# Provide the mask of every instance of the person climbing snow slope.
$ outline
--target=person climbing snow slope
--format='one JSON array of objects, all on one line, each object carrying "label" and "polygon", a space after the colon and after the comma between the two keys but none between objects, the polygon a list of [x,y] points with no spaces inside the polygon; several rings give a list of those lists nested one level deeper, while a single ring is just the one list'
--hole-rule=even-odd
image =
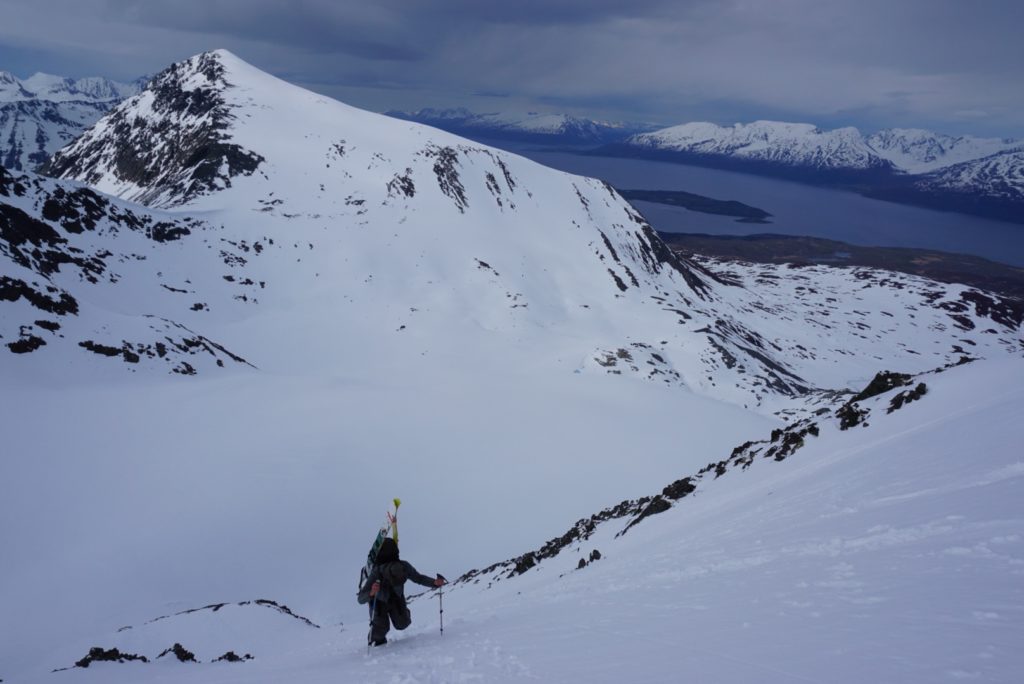
[{"label": "person climbing snow slope", "polygon": [[371,627],[368,639],[370,644],[377,646],[387,643],[386,636],[392,624],[397,630],[403,630],[411,624],[411,614],[406,601],[404,590],[405,581],[410,580],[425,587],[436,588],[446,583],[442,575],[432,578],[418,572],[410,563],[400,560],[397,542],[390,538],[385,538],[377,553],[375,565],[357,594],[360,605],[370,603],[371,619]]}]

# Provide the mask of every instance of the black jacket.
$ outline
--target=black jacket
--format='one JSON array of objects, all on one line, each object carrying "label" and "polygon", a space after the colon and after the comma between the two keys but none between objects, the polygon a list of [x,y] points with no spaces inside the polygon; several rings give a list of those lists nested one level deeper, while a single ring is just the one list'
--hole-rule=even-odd
[{"label": "black jacket", "polygon": [[373,600],[369,593],[372,586],[376,581],[380,581],[381,587],[377,595],[377,600],[387,603],[394,602],[404,605],[406,601],[404,593],[404,584],[408,579],[423,586],[433,588],[435,584],[435,578],[429,577],[420,573],[408,562],[399,560],[383,563],[375,565],[358,593],[358,602],[363,605]]}]

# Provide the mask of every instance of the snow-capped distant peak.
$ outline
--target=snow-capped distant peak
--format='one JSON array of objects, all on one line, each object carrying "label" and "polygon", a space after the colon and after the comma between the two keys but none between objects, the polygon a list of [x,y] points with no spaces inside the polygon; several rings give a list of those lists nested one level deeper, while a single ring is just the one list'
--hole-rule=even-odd
[{"label": "snow-capped distant peak", "polygon": [[978,159],[973,159],[947,167],[943,167],[931,173],[921,176],[916,185],[924,190],[951,192],[959,194],[980,194],[1001,200],[1020,203],[1024,197],[1024,147],[1015,147]]},{"label": "snow-capped distant peak", "polygon": [[635,136],[629,140],[632,145],[703,155],[732,156],[743,159],[795,166],[807,166],[826,169],[867,169],[888,166],[887,162],[878,157],[863,140],[858,130],[850,127],[827,131],[810,124],[769,121],[756,121],[750,124],[737,123],[731,126],[721,126],[707,122],[689,123]]},{"label": "snow-capped distant peak", "polygon": [[403,114],[409,117],[419,117],[440,120],[463,120],[468,119],[474,116],[472,112],[464,107],[439,109],[430,107],[432,108],[424,108],[415,111],[401,112],[396,111],[391,113],[396,115]]},{"label": "snow-capped distant peak", "polygon": [[75,81],[75,90],[98,100],[119,100],[137,93],[140,88],[135,83],[127,84],[119,83],[106,78],[98,77],[86,77]]},{"label": "snow-capped distant peak", "polygon": [[12,102],[30,99],[33,97],[33,93],[27,90],[19,79],[9,72],[4,71],[0,71],[0,105],[8,102]]},{"label": "snow-capped distant peak", "polygon": [[70,102],[74,101],[105,102],[120,100],[139,91],[139,86],[134,83],[129,84],[121,83],[102,77],[88,77],[76,79],[39,72],[23,80],[19,79],[9,72],[0,72],[0,103],[36,100],[48,102]]},{"label": "snow-capped distant peak", "polygon": [[69,91],[74,88],[74,79],[38,72],[22,81],[23,85],[30,91],[43,98],[53,94]]},{"label": "snow-capped distant peak", "polygon": [[628,141],[634,146],[677,152],[773,163],[793,167],[808,167],[820,169],[861,171],[874,169],[887,170],[908,174],[921,174],[1022,147],[1024,143],[1011,139],[987,139],[968,136],[949,136],[921,129],[886,129],[865,137],[855,126],[826,130],[809,123],[795,123],[760,120],[747,124],[739,123],[726,127],[707,122],[691,122],[635,136]]},{"label": "snow-capped distant peak", "polygon": [[921,174],[1010,150],[1024,147],[1024,142],[1007,138],[979,138],[971,136],[951,136],[920,129],[894,128],[880,131],[868,137],[867,142],[876,153],[892,162],[896,167],[910,174]]},{"label": "snow-capped distant peak", "polygon": [[75,80],[66,77],[37,73],[22,81],[8,71],[0,72],[0,163],[12,170],[36,169],[54,152],[74,139],[84,130],[118,102],[138,92],[144,84],[136,82],[125,84],[101,77],[88,77]]}]

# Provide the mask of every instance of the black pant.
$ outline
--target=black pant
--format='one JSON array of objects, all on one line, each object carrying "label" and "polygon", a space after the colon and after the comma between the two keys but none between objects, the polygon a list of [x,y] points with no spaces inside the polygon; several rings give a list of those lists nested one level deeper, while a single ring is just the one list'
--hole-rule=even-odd
[{"label": "black pant", "polygon": [[389,602],[377,601],[376,606],[371,602],[370,610],[374,611],[371,616],[371,628],[369,638],[371,642],[382,642],[386,640],[386,636],[392,624],[399,630],[405,630],[411,623],[411,614],[404,602],[393,601]]}]

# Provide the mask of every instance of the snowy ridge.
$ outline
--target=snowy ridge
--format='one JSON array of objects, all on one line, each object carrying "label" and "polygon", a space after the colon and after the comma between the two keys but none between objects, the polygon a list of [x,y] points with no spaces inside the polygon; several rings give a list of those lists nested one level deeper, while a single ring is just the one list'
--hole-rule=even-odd
[{"label": "snowy ridge", "polygon": [[[924,381],[950,367],[914,376],[886,371],[878,373],[866,387],[858,392],[837,392],[824,395],[816,403],[813,417],[800,419],[772,432],[770,438],[745,442],[735,447],[728,457],[708,464],[694,473],[668,484],[658,493],[622,502],[578,521],[567,531],[539,548],[479,570],[470,570],[456,580],[455,584],[477,584],[487,581],[489,588],[493,583],[519,576],[566,551],[579,554],[593,536],[618,539],[648,517],[664,513],[730,471],[748,469],[758,460],[784,461],[795,454],[811,440],[822,437],[822,431],[842,431],[857,427],[868,427],[873,417],[884,410],[887,415],[923,398],[929,391]],[[589,564],[602,558],[601,550],[595,549],[580,557],[576,569],[581,570]],[[971,362],[968,357],[963,357],[957,365]]]},{"label": "snowy ridge", "polygon": [[23,80],[6,71],[0,71],[0,103],[25,101],[76,102],[88,101],[101,102],[119,101],[136,93],[145,85],[142,79],[132,83],[121,83],[102,77],[89,77],[76,79],[40,73]]},{"label": "snowy ridge", "polygon": [[861,169],[886,168],[891,162],[880,157],[865,141],[857,129],[850,127],[826,131],[809,124],[766,121],[757,121],[750,124],[737,124],[725,127],[705,122],[689,123],[635,136],[628,140],[630,145],[706,155],[723,155],[782,164],[829,169]]},{"label": "snowy ridge", "polygon": [[757,121],[750,124],[723,126],[705,122],[688,123],[634,136],[628,141],[630,145],[699,154],[727,156],[821,169],[885,169],[908,174],[923,174],[965,162],[1024,147],[1021,141],[1010,139],[986,139],[969,136],[949,136],[919,129],[886,129],[865,137],[854,127],[824,130],[810,124],[766,121]]},{"label": "snowy ridge", "polygon": [[45,74],[37,74],[22,81],[9,73],[0,71],[0,165],[16,171],[34,169],[48,159],[54,152],[73,140],[121,100],[138,92],[144,85],[143,79],[129,84],[119,83],[98,76],[74,80]]},{"label": "snowy ridge", "polygon": [[904,129],[896,128],[879,131],[867,137],[866,142],[875,153],[893,163],[894,167],[908,174],[923,174],[969,161],[977,160],[995,154],[1024,147],[1024,142],[1012,139],[980,138],[969,136],[949,136],[921,129]]},{"label": "snowy ridge", "polygon": [[72,665],[54,671],[67,671],[73,669],[103,668],[105,663],[131,663],[135,666],[172,662],[200,664],[247,662],[255,659],[254,652],[261,656],[290,644],[301,644],[309,638],[309,632],[321,629],[319,625],[272,600],[260,600],[213,604],[151,619],[139,626],[127,625],[118,629],[116,636],[108,640],[113,646],[93,647]]}]

